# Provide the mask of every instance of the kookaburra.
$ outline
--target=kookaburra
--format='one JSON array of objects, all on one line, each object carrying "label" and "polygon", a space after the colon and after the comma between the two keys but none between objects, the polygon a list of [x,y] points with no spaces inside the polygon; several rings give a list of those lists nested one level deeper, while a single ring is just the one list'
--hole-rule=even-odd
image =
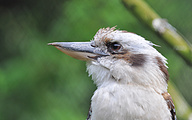
[{"label": "kookaburra", "polygon": [[120,30],[116,30],[114,26],[111,28],[103,28],[98,31],[94,37],[94,39],[89,42],[59,42],[49,43],[49,45],[53,45],[61,51],[70,56],[74,58],[82,60],[87,61],[87,70],[89,74],[92,78],[97,87],[91,100],[91,105],[88,116],[87,120],[176,120],[175,108],[171,97],[167,90],[168,84],[167,84],[169,75],[168,74],[166,63],[166,58],[162,55],[154,48],[155,44],[151,43],[140,36],[129,32]]}]

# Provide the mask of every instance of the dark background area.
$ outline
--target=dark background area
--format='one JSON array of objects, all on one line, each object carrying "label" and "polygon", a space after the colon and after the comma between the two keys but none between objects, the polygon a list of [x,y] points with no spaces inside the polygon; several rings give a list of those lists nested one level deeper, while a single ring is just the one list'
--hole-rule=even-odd
[{"label": "dark background area", "polygon": [[[85,62],[74,59],[64,54],[53,47],[47,45],[47,43],[57,41],[87,41],[91,40],[99,28],[117,26],[118,29],[127,30],[127,31],[136,33],[157,44],[162,47],[157,48],[168,60],[169,71],[172,82],[175,83],[180,92],[181,92],[190,105],[192,105],[192,96],[191,92],[192,82],[192,70],[184,61],[181,57],[177,55],[171,47],[164,42],[152,31],[144,25],[142,24],[125,8],[120,0],[96,0],[94,1],[86,0],[15,0],[0,0],[0,120],[81,120],[86,119],[90,103],[91,96],[96,88],[91,79],[86,72]],[[165,18],[192,43],[192,13],[192,0],[145,0],[161,17]]]}]

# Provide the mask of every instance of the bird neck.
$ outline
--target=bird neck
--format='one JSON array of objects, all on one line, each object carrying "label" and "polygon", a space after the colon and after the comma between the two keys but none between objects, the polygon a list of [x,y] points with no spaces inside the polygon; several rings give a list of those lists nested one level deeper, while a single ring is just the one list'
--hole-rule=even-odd
[{"label": "bird neck", "polygon": [[152,88],[159,93],[163,93],[167,91],[167,83],[164,76],[162,72],[157,65],[147,65],[147,64],[144,66],[139,68],[137,67],[132,67],[124,65],[120,69],[118,64],[117,67],[119,68],[115,68],[116,66],[112,66],[114,67],[114,69],[111,70],[109,69],[105,66],[101,66],[101,64],[99,63],[87,63],[87,70],[89,74],[89,76],[92,76],[92,78],[97,87],[109,86],[112,84],[116,84],[123,85],[121,84],[133,85],[137,85],[146,87],[150,87]]}]

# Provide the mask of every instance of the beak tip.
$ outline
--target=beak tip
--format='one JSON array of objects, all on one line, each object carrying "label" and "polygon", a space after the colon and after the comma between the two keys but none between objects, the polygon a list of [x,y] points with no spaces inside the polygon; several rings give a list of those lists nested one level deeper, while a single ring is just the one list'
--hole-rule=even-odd
[{"label": "beak tip", "polygon": [[53,45],[53,43],[49,43],[46,45]]},{"label": "beak tip", "polygon": [[58,46],[60,45],[56,42],[52,43],[48,43],[47,45],[49,45],[50,47],[50,45],[54,46]]}]

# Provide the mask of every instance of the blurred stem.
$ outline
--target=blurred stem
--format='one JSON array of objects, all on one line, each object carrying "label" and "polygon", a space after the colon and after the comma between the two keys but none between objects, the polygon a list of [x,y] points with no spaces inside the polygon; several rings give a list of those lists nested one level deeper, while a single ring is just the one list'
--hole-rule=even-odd
[{"label": "blurred stem", "polygon": [[149,27],[154,31],[160,35],[168,44],[172,46],[177,53],[190,65],[192,66],[192,48],[176,30],[173,26],[172,26],[164,19],[163,19],[156,13],[154,11],[151,7],[142,0],[122,0],[122,1],[126,8],[132,12],[138,19]]},{"label": "blurred stem", "polygon": [[169,82],[169,85],[168,90],[171,95],[173,100],[176,107],[176,114],[181,118],[187,120],[187,119],[190,120],[192,119],[189,117],[192,117],[192,109],[185,99],[184,98],[179,91],[172,82]]}]

